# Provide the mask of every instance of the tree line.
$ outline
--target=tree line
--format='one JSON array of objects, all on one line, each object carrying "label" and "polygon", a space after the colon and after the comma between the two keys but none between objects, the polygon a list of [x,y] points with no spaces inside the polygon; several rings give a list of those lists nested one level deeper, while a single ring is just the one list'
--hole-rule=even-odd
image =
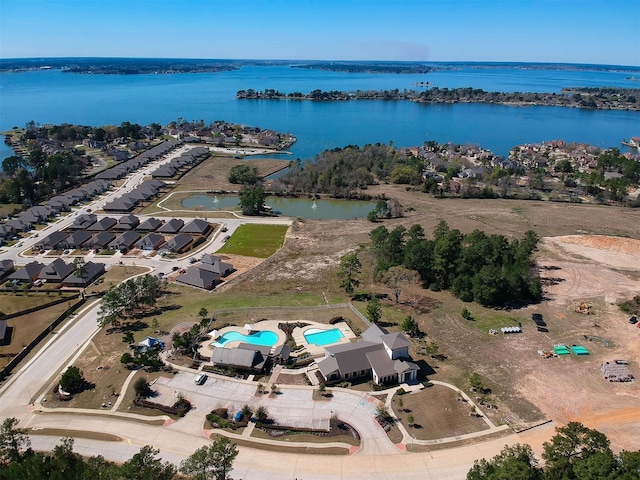
[{"label": "tree line", "polygon": [[180,464],[179,468],[169,462],[163,462],[159,456],[160,451],[149,445],[144,446],[128,460],[122,464],[111,462],[100,456],[84,457],[73,451],[74,442],[73,438],[67,437],[62,438],[60,444],[56,445],[51,453],[37,452],[31,449],[31,441],[25,430],[18,427],[19,421],[15,418],[7,418],[0,426],[0,478],[10,480],[173,480],[181,479],[188,480],[230,480],[229,474],[238,452],[237,447],[227,437],[221,437],[213,442],[198,449]]},{"label": "tree line", "polygon": [[544,442],[542,457],[545,465],[541,465],[529,445],[521,445],[505,446],[501,453],[489,460],[484,459],[476,460],[467,475],[467,480],[560,480],[579,479],[608,480],[637,480],[640,476],[640,451],[623,451],[615,455],[611,449],[609,439],[601,432],[588,428],[577,422],[572,422],[563,427],[556,428],[556,433],[549,442]]},{"label": "tree line", "polygon": [[382,278],[393,288],[397,299],[399,292],[394,288],[399,274],[408,275],[403,271],[392,268],[400,266],[416,272],[424,285],[432,289],[448,289],[462,301],[474,301],[486,306],[501,306],[508,302],[528,302],[540,300],[542,292],[540,280],[534,267],[533,254],[536,250],[539,239],[536,233],[530,230],[524,233],[523,238],[510,241],[503,235],[489,235],[479,230],[464,235],[458,229],[451,229],[445,221],[441,221],[433,230],[433,239],[426,239],[423,227],[416,224],[407,229],[401,225],[390,231],[383,225],[369,232],[371,243],[369,250],[375,262],[375,273],[377,278]]}]

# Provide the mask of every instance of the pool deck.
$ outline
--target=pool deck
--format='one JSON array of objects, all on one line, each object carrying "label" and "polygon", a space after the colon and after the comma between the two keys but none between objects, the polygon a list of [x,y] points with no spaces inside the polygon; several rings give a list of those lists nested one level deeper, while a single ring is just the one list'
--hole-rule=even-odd
[{"label": "pool deck", "polygon": [[[296,328],[293,332],[293,338],[297,345],[305,345],[305,349],[295,353],[299,354],[307,351],[312,357],[324,356],[325,347],[345,343],[350,343],[357,338],[353,332],[345,322],[339,322],[333,325],[311,322],[304,322],[310,324],[302,328]],[[339,329],[344,337],[337,342],[321,346],[308,343],[303,334],[310,329],[315,329],[326,330]]]},{"label": "pool deck", "polygon": [[[349,343],[357,337],[346,323],[342,322],[332,325],[302,320],[300,322],[309,324],[302,328],[295,328],[292,335],[294,340],[297,345],[303,345],[304,348],[294,353],[297,355],[307,352],[314,357],[324,356],[324,346],[334,345],[342,343]],[[330,330],[336,328],[340,330],[343,336],[338,342],[322,346],[318,346],[308,343],[304,336],[305,331],[313,328],[323,330]],[[234,348],[243,341],[228,341],[221,347],[213,347],[212,345],[219,337],[228,332],[237,332],[246,336],[247,332],[243,327],[237,326],[230,326],[221,329],[218,333],[218,337],[209,339],[200,343],[200,355],[211,358],[214,348]],[[254,331],[262,331],[266,330],[271,331],[277,335],[278,339],[272,348],[274,348],[286,342],[286,334],[277,327],[281,323],[296,323],[294,322],[284,322],[277,320],[265,320],[254,324]]]}]

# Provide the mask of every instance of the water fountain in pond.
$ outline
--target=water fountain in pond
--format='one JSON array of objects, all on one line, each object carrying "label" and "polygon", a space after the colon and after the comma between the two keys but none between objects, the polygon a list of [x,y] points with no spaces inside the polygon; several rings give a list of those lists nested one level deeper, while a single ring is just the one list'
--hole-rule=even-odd
[{"label": "water fountain in pond", "polygon": [[220,201],[217,196],[214,195],[214,197],[212,201],[214,204],[218,204]]},{"label": "water fountain in pond", "polygon": [[316,209],[317,208],[316,201],[314,200],[311,206],[312,209]]}]

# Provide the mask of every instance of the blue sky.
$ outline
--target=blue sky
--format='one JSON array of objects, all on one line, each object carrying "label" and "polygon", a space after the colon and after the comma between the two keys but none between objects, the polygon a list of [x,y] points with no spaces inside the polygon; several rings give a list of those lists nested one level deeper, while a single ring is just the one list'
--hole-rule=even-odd
[{"label": "blue sky", "polygon": [[253,0],[0,0],[0,58],[85,56],[118,57],[172,57],[195,58],[445,61],[516,61],[590,63],[640,66],[640,0]]}]

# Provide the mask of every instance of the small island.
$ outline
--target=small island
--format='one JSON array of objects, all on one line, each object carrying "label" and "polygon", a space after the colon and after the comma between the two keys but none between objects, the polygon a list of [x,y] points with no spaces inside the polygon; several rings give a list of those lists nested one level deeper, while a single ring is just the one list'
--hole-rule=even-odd
[{"label": "small island", "polygon": [[421,91],[410,89],[335,91],[324,91],[316,89],[308,93],[296,92],[284,93],[271,88],[260,91],[251,89],[239,90],[235,96],[239,99],[296,100],[331,101],[361,100],[412,101],[418,103],[435,104],[474,103],[499,104],[513,106],[559,106],[563,107],[606,110],[625,110],[640,111],[640,89],[609,87],[581,87],[563,88],[561,93],[509,92],[490,92],[469,87],[448,89],[434,86]]}]

